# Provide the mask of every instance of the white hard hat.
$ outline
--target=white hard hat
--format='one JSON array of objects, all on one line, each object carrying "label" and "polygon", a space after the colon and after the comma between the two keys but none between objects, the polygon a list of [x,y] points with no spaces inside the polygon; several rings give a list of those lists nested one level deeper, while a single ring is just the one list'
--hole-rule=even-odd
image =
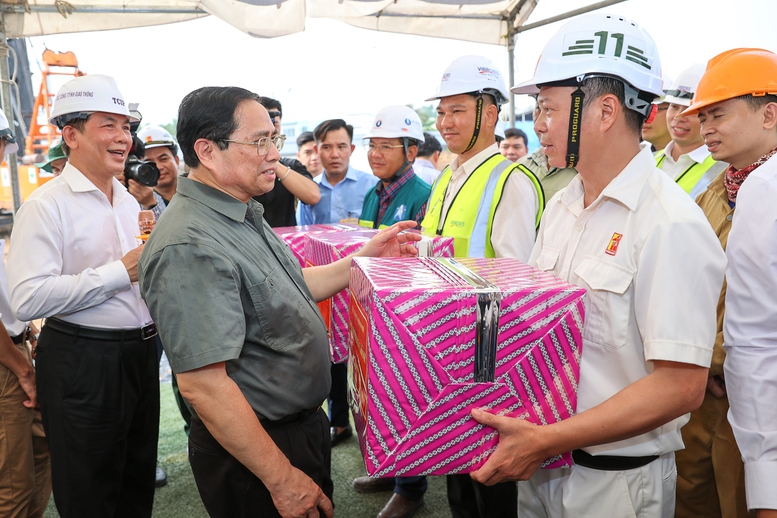
[{"label": "white hard hat", "polygon": [[498,105],[506,104],[509,96],[500,70],[488,59],[481,56],[470,55],[458,58],[452,62],[444,72],[435,95],[425,100],[431,101],[450,96],[471,93],[481,93],[493,95]]},{"label": "white hard hat", "polygon": [[139,122],[138,118],[131,115],[127,105],[113,78],[109,76],[96,74],[77,77],[64,84],[56,94],[49,122],[56,125],[61,129],[70,120],[78,118],[86,118],[90,114],[96,112],[103,112],[127,116],[131,122]]},{"label": "white hard hat", "polygon": [[[6,142],[5,150],[5,154],[15,154],[19,149],[15,139],[15,135],[14,128],[11,127],[3,111],[0,110],[0,138]],[[0,161],[2,161],[2,157],[0,157]]]},{"label": "white hard hat", "polygon": [[411,138],[424,143],[423,127],[417,112],[408,106],[398,105],[391,105],[383,108],[379,111],[374,120],[372,125],[365,138]]},{"label": "white hard hat", "polygon": [[500,119],[498,119],[495,128],[495,132],[494,130],[495,137],[500,138],[503,140],[506,138],[505,135],[505,127],[504,122]]},{"label": "white hard hat", "polygon": [[159,126],[150,125],[143,128],[138,132],[138,138],[143,142],[145,149],[150,149],[158,147],[169,147],[173,148],[177,146],[175,140],[167,130]]},{"label": "white hard hat", "polygon": [[663,102],[681,105],[686,107],[690,106],[698,85],[705,71],[705,65],[697,63],[683,71],[671,85],[671,87],[665,90],[665,98]]},{"label": "white hard hat", "polygon": [[[653,99],[663,95],[660,58],[655,43],[648,33],[634,22],[625,18],[611,14],[591,13],[574,19],[562,26],[546,45],[540,57],[532,78],[511,88],[512,92],[518,94],[537,94],[540,85],[571,81],[581,83],[585,78],[601,76],[619,78],[639,92],[643,92]],[[649,107],[642,103],[637,107],[630,105],[627,91],[627,106],[642,112],[649,111]]]}]

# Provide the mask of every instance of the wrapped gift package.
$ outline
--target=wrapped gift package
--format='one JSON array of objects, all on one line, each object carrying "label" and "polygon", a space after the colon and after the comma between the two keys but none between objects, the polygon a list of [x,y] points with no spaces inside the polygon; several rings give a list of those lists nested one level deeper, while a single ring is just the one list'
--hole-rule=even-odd
[{"label": "wrapped gift package", "polygon": [[[584,318],[584,290],[513,259],[356,258],[351,266],[349,397],[368,474],[373,477],[460,474],[476,471],[498,446],[498,432],[471,419],[470,410],[477,408],[542,425],[557,422],[575,414]],[[546,460],[544,468],[571,466],[571,453]]]},{"label": "wrapped gift package", "polygon": [[306,264],[304,255],[306,242],[309,235],[322,232],[339,232],[357,230],[359,227],[350,225],[338,224],[319,224],[315,225],[294,226],[286,227],[277,227],[272,229],[290,248],[292,252],[300,263],[301,267],[305,267]]},{"label": "wrapped gift package", "polygon": [[[308,234],[305,244],[305,255],[306,266],[318,266],[332,263],[357,251],[379,231],[366,228],[347,232],[319,232]],[[347,361],[349,347],[348,330],[349,290],[347,289],[338,293],[331,298],[318,304],[327,327],[329,334],[332,361],[336,363],[343,363]],[[453,257],[453,238],[437,236],[422,236],[422,241],[417,244],[420,255],[433,255],[443,257]]]}]

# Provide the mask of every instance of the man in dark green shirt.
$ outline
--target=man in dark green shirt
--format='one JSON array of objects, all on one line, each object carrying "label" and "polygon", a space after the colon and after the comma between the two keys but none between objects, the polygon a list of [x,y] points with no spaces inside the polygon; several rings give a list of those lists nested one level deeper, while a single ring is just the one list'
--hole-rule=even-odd
[{"label": "man in dark green shirt", "polygon": [[[190,462],[204,505],[211,516],[250,516],[305,515],[319,509],[325,516],[332,516],[329,425],[320,405],[330,389],[328,339],[316,302],[330,297],[348,285],[350,259],[302,271],[289,250],[262,218],[263,207],[250,198],[272,190],[279,154],[271,120],[256,94],[237,87],[206,87],[186,95],[179,109],[177,133],[190,176],[180,179],[175,204],[170,205],[148,241],[139,266],[140,290],[157,324],[182,394],[190,403],[195,413],[189,438]],[[363,256],[415,255],[415,234],[398,235],[401,230],[414,226],[414,222],[401,222],[380,233],[358,253]]]}]

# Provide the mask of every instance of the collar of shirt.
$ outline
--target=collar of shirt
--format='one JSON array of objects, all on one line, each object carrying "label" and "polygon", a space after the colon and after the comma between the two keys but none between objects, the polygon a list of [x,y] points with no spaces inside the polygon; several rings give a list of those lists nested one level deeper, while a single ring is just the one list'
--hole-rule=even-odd
[{"label": "collar of shirt", "polygon": [[384,187],[384,183],[381,179],[376,186],[376,191],[382,203],[391,200],[396,194],[407,182],[411,180],[414,175],[413,165],[411,165],[405,172],[401,174],[399,178],[394,181],[389,183],[388,187]]},{"label": "collar of shirt", "polygon": [[[642,143],[640,151],[626,166],[603,190],[597,199],[590,205],[593,206],[605,197],[619,202],[633,212],[636,208],[644,185],[655,166],[655,161],[650,146]],[[578,175],[571,181],[560,200],[565,205],[577,215],[583,210],[583,203],[584,189],[581,177]]]},{"label": "collar of shirt", "polygon": [[[684,154],[692,160],[697,163],[703,163],[710,154],[709,150],[707,149],[706,145],[702,144],[697,148],[688,153]],[[666,147],[664,151],[667,159],[672,159],[671,154],[675,145],[675,141],[671,141]]]},{"label": "collar of shirt", "polygon": [[[180,177],[176,193],[194,199],[215,211],[239,223],[244,222],[248,205],[225,193],[192,179]],[[261,218],[262,213],[261,204],[254,202],[251,206],[255,213]]]},{"label": "collar of shirt", "polygon": [[[324,171],[313,180],[323,186],[331,189],[335,188],[329,182],[327,178],[326,171]],[[341,183],[347,181],[358,181],[358,176],[357,174],[350,164],[349,165],[346,174],[342,181],[338,183]]]},{"label": "collar of shirt", "polygon": [[416,158],[413,164],[415,168],[421,167],[434,169],[434,166],[429,160],[421,158]]},{"label": "collar of shirt", "polygon": [[[86,192],[99,191],[99,188],[78,169],[69,162],[67,162],[60,175],[70,188],[72,192]],[[128,197],[134,199],[128,192],[126,187],[114,177],[112,180],[113,204],[123,201]]]},{"label": "collar of shirt", "polygon": [[492,156],[499,153],[498,145],[494,143],[472,157],[463,164],[459,165],[458,160],[458,156],[451,161],[450,167],[452,174],[452,180],[456,180],[461,176],[470,176],[475,170],[479,166]]}]

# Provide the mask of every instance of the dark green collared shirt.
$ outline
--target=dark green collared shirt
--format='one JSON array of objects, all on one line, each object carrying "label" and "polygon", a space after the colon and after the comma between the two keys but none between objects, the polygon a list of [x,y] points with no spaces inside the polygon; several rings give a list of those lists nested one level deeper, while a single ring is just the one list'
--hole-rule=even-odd
[{"label": "dark green collared shirt", "polygon": [[224,361],[228,372],[260,418],[274,420],[319,405],[329,392],[331,384],[329,350],[326,328],[296,260],[288,248],[263,220],[263,207],[251,199],[247,205],[224,193],[188,178],[180,178],[174,203],[167,208],[148,241],[139,261],[139,277],[141,292],[157,325],[166,353],[175,372],[183,372]]}]

